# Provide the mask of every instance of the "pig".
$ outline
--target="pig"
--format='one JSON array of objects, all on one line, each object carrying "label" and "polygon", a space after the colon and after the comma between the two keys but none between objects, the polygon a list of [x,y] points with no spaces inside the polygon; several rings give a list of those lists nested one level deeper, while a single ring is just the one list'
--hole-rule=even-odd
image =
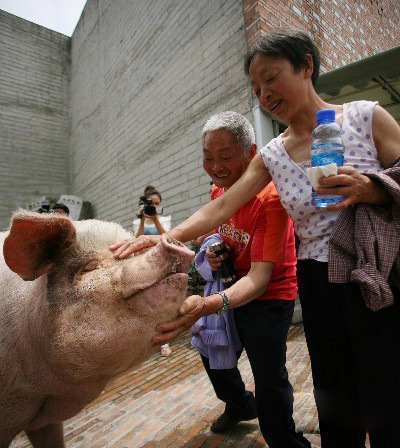
[{"label": "pig", "polygon": [[4,247],[0,259],[0,448],[6,448],[20,431],[24,430],[35,448],[64,447],[63,421],[75,415],[87,404],[99,395],[109,380],[139,364],[160,349],[152,343],[157,323],[174,319],[186,295],[187,273],[194,253],[169,236],[163,235],[159,243],[142,253],[123,260],[114,259],[108,246],[131,237],[119,224],[97,220],[73,221],[68,217],[17,210],[13,215],[9,231],[0,233],[0,245]]}]

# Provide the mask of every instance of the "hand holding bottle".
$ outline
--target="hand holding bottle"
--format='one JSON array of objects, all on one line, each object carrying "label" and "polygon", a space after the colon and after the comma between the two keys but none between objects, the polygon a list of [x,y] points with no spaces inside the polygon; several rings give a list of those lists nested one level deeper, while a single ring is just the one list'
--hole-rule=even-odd
[{"label": "hand holding bottle", "polygon": [[336,204],[331,204],[327,206],[327,211],[339,211],[355,203],[364,202],[371,204],[375,203],[382,206],[382,194],[385,193],[380,191],[383,187],[378,183],[374,182],[371,178],[360,173],[354,168],[350,166],[338,167],[337,175],[326,177],[322,177],[319,181],[320,188],[315,191],[320,195],[326,195],[339,194],[345,198]]},{"label": "hand holding bottle", "polygon": [[[338,167],[343,166],[344,154],[344,146],[341,137],[341,128],[335,121],[335,110],[331,109],[317,111],[316,117],[318,124],[312,133],[311,154],[312,167],[319,167],[334,164]],[[312,195],[312,202],[314,206],[325,207],[331,204],[336,204],[344,199],[336,190],[332,193],[328,194],[326,190],[320,194],[313,190]]]}]

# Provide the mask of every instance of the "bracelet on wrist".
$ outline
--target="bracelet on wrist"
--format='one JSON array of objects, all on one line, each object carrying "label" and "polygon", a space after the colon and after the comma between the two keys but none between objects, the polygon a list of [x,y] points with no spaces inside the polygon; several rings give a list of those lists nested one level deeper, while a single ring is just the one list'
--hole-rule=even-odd
[{"label": "bracelet on wrist", "polygon": [[222,297],[223,301],[221,308],[216,312],[216,314],[221,315],[228,311],[229,309],[229,300],[227,296],[224,291],[220,291],[220,292],[215,293],[218,294]]}]

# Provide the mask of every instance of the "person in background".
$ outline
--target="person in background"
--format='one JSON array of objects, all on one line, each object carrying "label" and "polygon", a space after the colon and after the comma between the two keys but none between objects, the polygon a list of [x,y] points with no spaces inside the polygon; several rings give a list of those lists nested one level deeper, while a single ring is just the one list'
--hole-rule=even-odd
[{"label": "person in background", "polygon": [[[160,235],[171,229],[171,216],[162,216],[163,210],[161,205],[162,197],[160,193],[153,185],[150,184],[145,187],[143,197],[141,198],[139,207],[137,213],[138,218],[133,221],[133,232],[136,238],[142,235]],[[161,357],[168,357],[171,353],[169,342],[165,344],[161,345]],[[147,209],[151,214],[145,214]]]},{"label": "person in background", "polygon": [[[188,273],[189,277],[188,282],[188,286],[192,294],[199,294],[201,287],[205,285],[206,281],[203,278],[199,273],[197,269],[194,260],[190,266]],[[188,247],[196,254],[198,253],[204,240],[206,237],[206,235],[203,235],[198,238],[189,241],[190,246]]]},{"label": "person in background", "polygon": [[133,232],[136,237],[143,235],[160,235],[170,230],[171,228],[171,216],[162,216],[163,210],[161,205],[162,199],[160,192],[152,185],[147,185],[144,190],[144,194],[143,195],[146,200],[150,200],[153,203],[149,206],[154,206],[151,210],[153,214],[146,214],[144,201],[140,199],[140,204],[137,213],[138,218],[133,221]]},{"label": "person in background", "polygon": [[65,205],[61,203],[56,203],[52,208],[53,212],[57,214],[66,215],[64,216],[69,216],[69,208]]}]

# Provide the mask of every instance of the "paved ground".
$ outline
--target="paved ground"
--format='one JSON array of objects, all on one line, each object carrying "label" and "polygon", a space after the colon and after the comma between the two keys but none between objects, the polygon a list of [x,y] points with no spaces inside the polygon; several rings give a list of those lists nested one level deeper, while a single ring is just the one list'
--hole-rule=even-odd
[{"label": "paved ground", "polygon": [[[173,352],[169,359],[155,355],[139,368],[128,373],[115,380],[99,397],[79,414],[65,423],[65,431],[68,448],[229,448],[260,448],[266,446],[259,430],[257,420],[240,424],[227,435],[214,435],[209,430],[210,423],[223,411],[223,406],[215,396],[196,351],[191,347],[189,335],[184,335],[171,344]],[[294,417],[298,428],[304,432],[315,448],[320,447],[316,412],[313,398],[309,359],[305,342],[302,325],[291,326],[288,342],[287,364],[295,395]],[[255,390],[248,361],[244,352],[239,364],[243,378],[249,389]],[[21,434],[12,444],[11,448],[24,448],[30,446],[26,438]]]}]

